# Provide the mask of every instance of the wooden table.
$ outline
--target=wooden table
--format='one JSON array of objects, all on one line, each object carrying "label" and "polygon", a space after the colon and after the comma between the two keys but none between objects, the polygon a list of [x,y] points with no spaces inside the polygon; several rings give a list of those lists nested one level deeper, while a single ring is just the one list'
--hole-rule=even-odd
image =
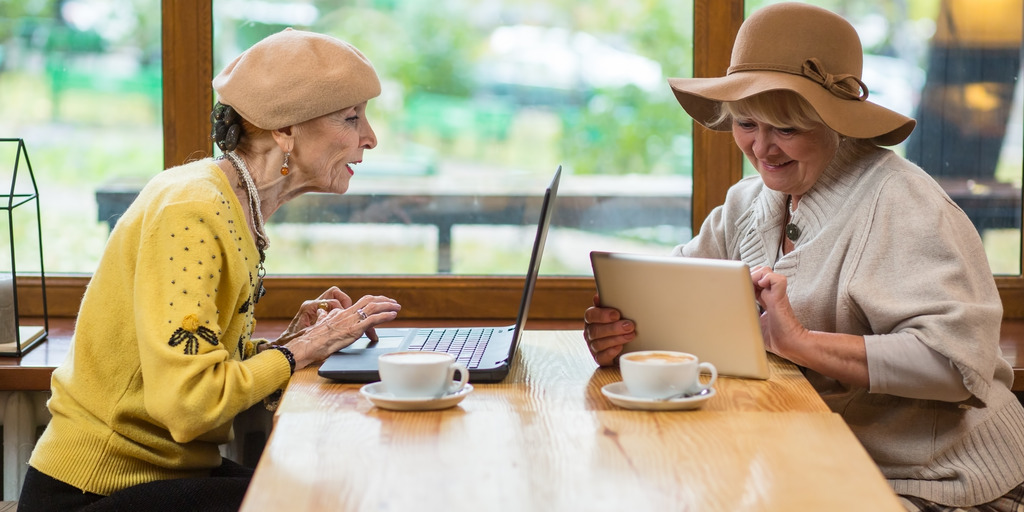
[{"label": "wooden table", "polygon": [[[31,390],[48,391],[50,387],[50,374],[64,359],[69,349],[75,319],[63,318],[55,318],[50,321],[48,340],[21,358],[0,357],[0,390]],[[1019,392],[1024,391],[1024,319],[1014,318],[1006,318],[1002,320],[1000,343],[1003,358],[1009,362],[1014,370],[1014,379],[1011,390]],[[271,319],[260,321],[257,335],[264,337],[274,337],[287,326],[288,320]],[[530,323],[546,329],[545,324],[558,325],[558,322],[535,321]],[[408,324],[398,320],[394,326],[402,326]],[[446,325],[451,322],[437,322]]]},{"label": "wooden table", "polygon": [[620,380],[617,369],[596,368],[577,331],[527,331],[510,375],[500,384],[477,384],[473,393],[453,409],[425,412],[395,412],[376,408],[358,393],[359,386],[334,383],[318,376],[313,366],[295,374],[275,418],[275,426],[241,510],[279,510],[761,510],[902,510],[884,478],[840,417],[830,412],[794,365],[773,356],[769,381],[719,378],[716,395],[701,410],[669,412],[630,411],[616,407],[601,395],[601,386]]}]

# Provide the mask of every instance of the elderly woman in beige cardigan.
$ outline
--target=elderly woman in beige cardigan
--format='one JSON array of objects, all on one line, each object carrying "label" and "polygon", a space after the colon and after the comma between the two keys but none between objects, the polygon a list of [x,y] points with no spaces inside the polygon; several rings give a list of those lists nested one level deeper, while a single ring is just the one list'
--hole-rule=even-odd
[{"label": "elderly woman in beige cardigan", "polygon": [[[997,348],[1002,307],[980,238],[965,214],[924,171],[881,145],[899,144],[913,130],[915,121],[867,101],[868,89],[860,80],[862,52],[856,32],[844,18],[807,4],[782,3],[757,10],[740,28],[727,77],[669,80],[679,102],[690,115],[709,129],[728,130],[758,174],[731,186],[724,204],[712,211],[694,240],[673,250],[675,255],[740,260],[751,266],[766,349],[796,363],[832,410],[843,416],[909,510],[958,510],[960,506],[986,510],[1020,510],[1024,495],[1024,409],[1009,389],[1013,373]],[[585,339],[598,364],[612,365],[633,336],[633,324],[595,298],[595,306],[585,311]]]}]

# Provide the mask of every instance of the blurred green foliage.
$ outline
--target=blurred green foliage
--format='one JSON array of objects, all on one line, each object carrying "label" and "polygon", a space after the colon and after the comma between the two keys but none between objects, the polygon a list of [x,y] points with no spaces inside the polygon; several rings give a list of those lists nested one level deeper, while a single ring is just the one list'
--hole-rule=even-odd
[{"label": "blurred green foliage", "polygon": [[[569,91],[543,87],[521,88],[521,95],[484,89],[478,69],[494,57],[488,53],[488,38],[498,27],[520,25],[553,27],[597,37],[604,44],[660,64],[663,77],[692,75],[692,0],[367,0],[265,0],[257,2],[263,15],[256,17],[245,2],[214,1],[216,68],[259,39],[285,27],[291,10],[314,6],[318,15],[305,28],[337,36],[356,45],[370,57],[388,88],[370,107],[381,143],[375,153],[425,161],[420,167],[434,173],[439,158],[498,168],[549,169],[553,162],[564,162],[574,175],[623,174],[691,174],[691,121],[674,100],[667,84],[651,91],[633,85],[614,87],[591,86]],[[9,135],[26,136],[41,180],[51,187],[41,192],[45,225],[60,226],[85,264],[83,268],[71,267],[66,256],[52,268],[89,271],[102,246],[106,226],[81,213],[81,198],[68,200],[64,188],[90,188],[112,177],[148,177],[162,168],[161,106],[152,102],[152,71],[160,69],[161,0],[0,0],[0,128],[15,127]],[[89,70],[98,54],[117,50],[132,55],[140,69],[150,71],[147,91],[91,91],[68,89],[57,102],[53,97],[55,74],[45,75],[47,65]],[[934,19],[939,0],[815,0],[817,4],[853,18],[881,14],[887,20]],[[79,30],[61,20],[59,13],[70,4],[100,10],[97,27]],[[871,50],[884,55],[901,37],[893,23]],[[10,69],[7,64],[17,57],[30,64],[24,69]],[[776,0],[747,0],[748,11]],[[416,253],[414,260],[430,259]]]},{"label": "blurred green foliage", "polygon": [[[451,131],[467,109],[501,114],[513,110],[507,122],[514,123],[518,113],[542,111],[560,120],[560,130],[549,140],[558,161],[569,162],[575,174],[692,173],[688,143],[691,123],[672,96],[666,83],[661,91],[649,92],[630,85],[620,88],[586,88],[569,92],[539,88],[525,92],[534,101],[524,104],[517,98],[482,90],[476,68],[489,57],[486,50],[489,35],[503,25],[544,25],[594,35],[616,48],[656,61],[668,76],[689,76],[692,68],[692,8],[689,2],[599,0],[583,3],[566,0],[547,1],[481,2],[470,0],[439,0],[431,2],[357,2],[339,7],[336,2],[315,1],[322,15],[310,29],[335,35],[354,44],[370,57],[381,76],[400,85],[404,108],[389,113],[389,120],[399,133],[412,126],[417,129],[408,134],[414,142],[430,145],[436,137],[444,141],[480,138],[482,131],[491,147],[488,159],[511,154],[504,165],[522,165],[513,151],[502,150],[502,145],[515,144],[504,137],[510,129],[494,129],[494,116],[482,122],[462,122],[458,134]],[[433,117],[408,119],[429,111]],[[421,128],[434,126],[433,133],[423,134]],[[425,108],[425,102],[432,98],[437,102]]]}]

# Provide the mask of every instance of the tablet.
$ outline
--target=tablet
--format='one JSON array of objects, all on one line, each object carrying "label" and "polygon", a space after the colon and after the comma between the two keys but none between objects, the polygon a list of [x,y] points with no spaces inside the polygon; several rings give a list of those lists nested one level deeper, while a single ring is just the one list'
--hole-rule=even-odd
[{"label": "tablet", "polygon": [[758,307],[755,300],[749,269],[745,263],[739,261],[594,251],[589,254],[601,305],[618,309],[623,317],[634,321],[636,337],[625,346],[624,353],[642,350],[675,350],[696,354],[700,360],[712,362],[720,375],[748,378],[765,379],[769,376],[767,357],[761,333]]}]

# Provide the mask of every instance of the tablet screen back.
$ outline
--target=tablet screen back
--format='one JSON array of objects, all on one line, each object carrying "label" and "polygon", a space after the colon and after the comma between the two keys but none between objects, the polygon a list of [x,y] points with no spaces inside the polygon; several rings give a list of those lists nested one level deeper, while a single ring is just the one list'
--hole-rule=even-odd
[{"label": "tablet screen back", "polygon": [[765,379],[770,375],[760,327],[759,316],[748,267],[738,261],[593,251],[590,256],[601,305],[618,309],[624,318],[634,321],[636,338],[625,346],[625,352],[644,350],[676,350],[696,354],[700,360],[714,363],[720,375]]}]

